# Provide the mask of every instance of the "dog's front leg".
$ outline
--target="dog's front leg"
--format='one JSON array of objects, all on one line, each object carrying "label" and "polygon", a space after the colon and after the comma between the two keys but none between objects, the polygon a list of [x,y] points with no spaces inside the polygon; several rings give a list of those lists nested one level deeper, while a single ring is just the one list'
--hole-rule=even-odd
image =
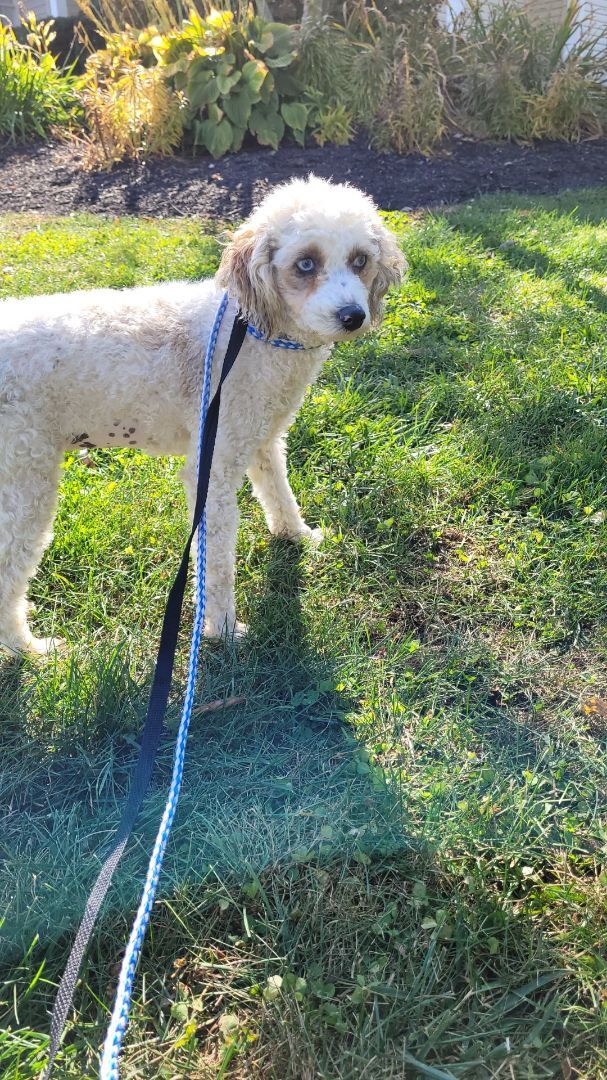
[{"label": "dog's front leg", "polygon": [[316,542],[322,541],[322,531],[318,529],[311,529],[302,518],[301,512],[289,483],[287,472],[286,445],[284,437],[278,437],[262,444],[257,450],[253,461],[248,470],[254,493],[263,508],[270,531],[274,536],[286,538],[292,540],[309,539]]},{"label": "dog's front leg", "polygon": [[[60,475],[59,465],[61,455],[54,446],[45,444],[42,436],[37,434],[33,421],[28,428],[23,420],[23,431],[7,432],[13,438],[0,441],[6,467],[0,466],[0,645],[16,651],[43,655],[52,651],[61,643],[59,639],[34,637],[28,625],[26,596],[28,581],[34,574],[44,551],[50,541]],[[6,432],[0,429],[0,437]]]},{"label": "dog's front leg", "polygon": [[[235,601],[235,575],[236,547],[239,519],[237,494],[240,478],[230,478],[230,473],[222,467],[222,461],[215,461],[211,473],[206,510],[206,606],[204,635],[209,638],[240,637],[246,632],[246,626],[236,620]],[[196,496],[196,470],[188,463],[182,473],[190,514],[193,515]],[[194,549],[194,560],[197,553]]]}]

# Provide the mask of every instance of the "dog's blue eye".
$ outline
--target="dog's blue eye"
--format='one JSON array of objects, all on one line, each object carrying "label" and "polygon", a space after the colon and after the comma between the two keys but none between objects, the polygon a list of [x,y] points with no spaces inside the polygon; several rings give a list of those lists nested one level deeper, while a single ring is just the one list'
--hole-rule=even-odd
[{"label": "dog's blue eye", "polygon": [[314,259],[309,257],[305,257],[297,261],[296,266],[301,273],[308,274],[313,272],[316,266]]},{"label": "dog's blue eye", "polygon": [[359,270],[364,268],[368,260],[366,254],[361,253],[355,257],[352,264],[354,268]]}]

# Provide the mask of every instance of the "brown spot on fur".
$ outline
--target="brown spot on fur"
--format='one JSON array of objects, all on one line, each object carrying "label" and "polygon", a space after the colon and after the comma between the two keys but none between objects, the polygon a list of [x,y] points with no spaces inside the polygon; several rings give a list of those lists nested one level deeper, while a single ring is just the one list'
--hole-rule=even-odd
[{"label": "brown spot on fur", "polygon": [[390,285],[398,284],[407,266],[406,261],[395,236],[382,226],[377,232],[375,237],[379,246],[378,258],[375,267],[375,274],[369,286],[369,302],[372,324],[377,325],[381,318],[383,307],[382,300]]},{"label": "brown spot on fur", "polygon": [[314,245],[311,246],[302,251],[294,260],[294,263],[307,259],[312,259],[315,264],[315,269],[312,273],[316,273],[324,267],[324,256],[322,250]]},{"label": "brown spot on fur", "polygon": [[286,294],[297,294],[306,298],[311,296],[317,289],[319,282],[317,275],[313,274],[303,275],[294,268],[284,271],[278,271],[277,276],[280,288],[282,288]]},{"label": "brown spot on fur", "polygon": [[[360,277],[365,282],[372,280],[375,272],[373,267],[372,258],[368,252],[359,248],[352,251],[348,257],[348,263],[353,273]],[[355,259],[362,255],[366,256],[366,263],[362,268],[354,266]]]},{"label": "brown spot on fur", "polygon": [[[324,263],[323,253],[314,246],[305,250],[294,259],[292,266],[287,269],[276,271],[276,275],[279,285],[283,287],[285,291],[291,294],[295,293],[308,297],[314,293],[321,279]],[[309,273],[304,273],[298,270],[296,263],[307,258],[313,259],[315,264],[315,270]]]},{"label": "brown spot on fur", "polygon": [[238,299],[243,313],[252,320],[259,329],[270,336],[280,331],[279,321],[282,315],[282,306],[272,274],[272,245],[270,237],[256,231],[250,225],[246,224],[234,233],[222,256],[216,279],[218,284],[225,288]]}]

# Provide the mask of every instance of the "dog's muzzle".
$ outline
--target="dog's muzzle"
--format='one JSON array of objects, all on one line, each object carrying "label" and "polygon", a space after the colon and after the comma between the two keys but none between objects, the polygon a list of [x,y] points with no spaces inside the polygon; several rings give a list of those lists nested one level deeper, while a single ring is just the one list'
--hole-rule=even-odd
[{"label": "dog's muzzle", "polygon": [[362,326],[366,317],[366,313],[360,305],[355,304],[345,306],[338,310],[337,316],[344,329],[349,332],[353,332]]}]

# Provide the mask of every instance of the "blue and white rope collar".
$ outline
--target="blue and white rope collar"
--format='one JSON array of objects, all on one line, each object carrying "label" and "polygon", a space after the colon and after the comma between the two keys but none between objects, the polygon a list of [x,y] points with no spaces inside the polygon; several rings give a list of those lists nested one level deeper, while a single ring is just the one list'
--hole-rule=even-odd
[{"label": "blue and white rope collar", "polygon": [[297,350],[304,350],[305,346],[289,339],[283,338],[266,338],[261,331],[249,323],[247,326],[247,332],[256,339],[265,342],[273,347],[296,351]]}]

